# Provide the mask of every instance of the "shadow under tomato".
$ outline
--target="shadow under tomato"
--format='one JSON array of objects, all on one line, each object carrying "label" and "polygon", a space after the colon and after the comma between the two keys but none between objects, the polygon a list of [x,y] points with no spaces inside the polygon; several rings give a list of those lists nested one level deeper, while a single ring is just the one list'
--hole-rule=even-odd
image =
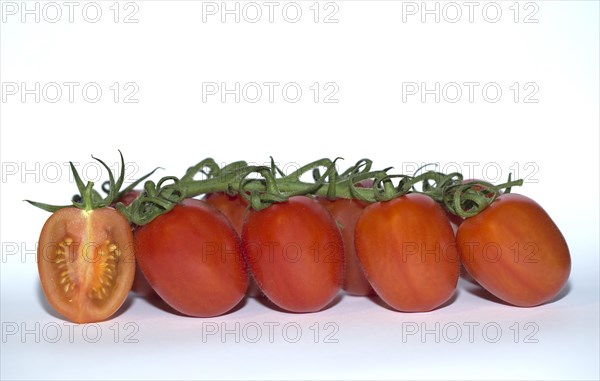
[{"label": "shadow under tomato", "polygon": [[571,292],[572,288],[571,281],[567,281],[567,282],[565,285],[557,295],[555,298],[548,302],[549,303],[553,303],[562,299],[568,295]]},{"label": "shadow under tomato", "polygon": [[[138,296],[138,297],[145,299],[148,303],[157,308],[165,312],[175,315],[183,317],[194,318],[198,318],[198,317],[187,315],[178,311],[165,302],[157,293],[149,296]],[[235,312],[239,310],[245,306],[247,302],[247,298],[245,297],[240,300],[240,302],[230,310],[218,316],[223,316]]]},{"label": "shadow under tomato", "polygon": [[408,311],[401,311],[394,308],[389,305],[382,299],[377,295],[371,295],[367,297],[370,301],[388,310],[396,312],[407,313],[425,313],[439,310],[444,308],[450,305],[456,301],[460,292],[459,288],[456,288],[452,296],[445,302],[439,306],[429,311],[416,311],[412,312]]},{"label": "shadow under tomato", "polygon": [[[471,294],[486,300],[496,303],[508,306],[514,307],[518,307],[505,301],[495,296],[486,290],[482,287],[478,285],[467,285],[464,289]],[[555,298],[547,302],[542,304],[543,305],[553,303],[560,300],[569,294],[572,288],[570,280],[568,281]],[[520,307],[518,308],[528,308],[526,307]]]},{"label": "shadow under tomato", "polygon": [[[37,297],[42,307],[47,313],[55,318],[68,322],[69,320],[64,317],[55,310],[49,303],[44,293],[40,282],[37,282]],[[118,317],[123,314],[126,310],[130,308],[133,303],[134,298],[130,293],[120,308],[112,315],[105,320],[109,320]]]},{"label": "shadow under tomato", "polygon": [[262,305],[268,308],[278,312],[290,314],[295,314],[314,313],[326,310],[333,307],[341,302],[343,298],[344,294],[340,291],[334,298],[331,302],[321,309],[317,311],[309,312],[295,312],[286,310],[280,307],[271,301],[267,296],[263,294],[263,297],[255,298],[256,301]]},{"label": "shadow under tomato", "polygon": [[482,299],[506,306],[510,306],[514,307],[514,305],[508,303],[497,297],[478,284],[473,283],[469,283],[464,285],[463,289],[467,292]]}]

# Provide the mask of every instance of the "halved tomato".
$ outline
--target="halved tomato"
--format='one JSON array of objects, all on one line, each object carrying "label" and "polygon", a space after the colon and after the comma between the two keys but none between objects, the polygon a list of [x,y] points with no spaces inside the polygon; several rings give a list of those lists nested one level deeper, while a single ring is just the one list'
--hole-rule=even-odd
[{"label": "halved tomato", "polygon": [[40,236],[37,257],[39,273],[43,290],[49,303],[61,314],[71,321],[78,323],[87,323],[105,320],[116,312],[126,299],[134,278],[135,268],[133,237],[129,222],[116,210],[109,207],[87,211],[73,207],[67,207],[57,211],[46,221]]}]

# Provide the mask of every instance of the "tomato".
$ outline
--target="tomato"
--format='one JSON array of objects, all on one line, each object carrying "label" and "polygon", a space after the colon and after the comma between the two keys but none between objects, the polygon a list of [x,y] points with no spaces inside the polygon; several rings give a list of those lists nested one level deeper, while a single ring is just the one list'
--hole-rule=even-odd
[{"label": "tomato", "polygon": [[318,197],[317,199],[332,215],[336,220],[340,226],[343,239],[344,249],[345,267],[344,290],[351,295],[364,296],[373,294],[373,291],[361,267],[356,254],[354,239],[356,222],[368,203],[353,199],[341,199],[329,200],[325,197]]},{"label": "tomato", "polygon": [[112,208],[104,208],[86,211],[73,207],[68,207],[56,211],[46,222],[40,235],[37,256],[39,273],[43,290],[50,304],[62,315],[72,322],[85,323],[102,321],[114,314],[126,299],[132,285],[135,269],[135,265],[133,237],[129,223],[119,212]]},{"label": "tomato", "polygon": [[453,230],[442,207],[429,197],[421,194],[409,194],[384,202],[379,202],[372,204],[366,208],[356,224],[355,243],[359,260],[372,287],[382,300],[395,309],[408,312],[419,312],[433,310],[449,300],[455,291],[459,274],[459,260]]},{"label": "tomato", "polygon": [[166,303],[183,314],[200,317],[209,317],[224,314],[237,305],[244,296],[248,283],[240,239],[231,224],[223,214],[203,201],[188,198],[167,213],[159,216],[149,223],[137,229],[135,234],[136,254],[142,271],[153,288]]},{"label": "tomato", "polygon": [[284,202],[274,204],[265,209],[258,211],[253,210],[248,213],[244,223],[242,235],[247,263],[257,283],[265,295],[275,304],[285,310],[295,312],[314,312],[324,308],[331,303],[340,290],[343,280],[344,262],[343,241],[335,221],[329,212],[314,199],[304,196],[295,196]]},{"label": "tomato", "polygon": [[124,204],[126,206],[130,205],[141,193],[141,191],[139,190],[132,190],[122,195],[120,199],[116,202],[114,203],[120,202]]},{"label": "tomato", "polygon": [[226,193],[220,192],[216,192],[207,195],[205,201],[219,210],[228,218],[237,232],[241,234],[244,219],[248,206],[248,202],[242,195],[231,196]]},{"label": "tomato", "polygon": [[[244,219],[249,203],[244,197],[239,195],[231,196],[223,192],[216,192],[207,195],[205,201],[219,210],[227,217],[234,227],[239,235],[241,236]],[[252,297],[258,297],[262,295],[260,289],[250,273],[249,278],[249,285],[246,294]]]},{"label": "tomato", "polygon": [[488,291],[497,297],[516,306],[526,307],[540,305],[554,299],[566,283],[570,274],[571,262],[568,246],[562,234],[550,217],[539,204],[525,196],[511,193],[499,196],[491,205],[476,216],[466,219],[458,229],[457,238],[463,265],[476,281]]}]

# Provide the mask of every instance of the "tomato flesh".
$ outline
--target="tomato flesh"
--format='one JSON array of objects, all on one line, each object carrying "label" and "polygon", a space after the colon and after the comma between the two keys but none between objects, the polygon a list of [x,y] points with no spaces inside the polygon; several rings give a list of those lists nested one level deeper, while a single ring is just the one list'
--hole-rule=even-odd
[{"label": "tomato flesh", "polygon": [[460,226],[457,233],[457,240],[460,249],[462,263],[472,277],[483,287],[498,298],[516,306],[528,307],[543,304],[554,299],[566,283],[570,274],[571,260],[567,244],[562,234],[550,217],[539,204],[525,196],[511,193],[502,195],[487,208],[476,216],[466,219]]},{"label": "tomato flesh", "polygon": [[118,212],[111,208],[103,208],[90,211],[85,211],[72,207],[68,207],[55,212],[45,223],[40,236],[38,250],[38,269],[43,290],[50,304],[62,315],[71,321],[78,323],[87,323],[105,320],[116,312],[126,299],[132,285],[135,269],[133,237],[128,221]]},{"label": "tomato flesh", "polygon": [[382,300],[395,309],[408,312],[420,312],[432,310],[440,306],[452,296],[457,284],[459,273],[459,262],[453,230],[441,206],[427,196],[419,194],[409,194],[389,201],[374,203],[366,208],[357,222],[355,236],[356,248],[359,260],[372,287]]},{"label": "tomato flesh", "polygon": [[320,310],[327,306],[340,291],[343,280],[344,258],[342,237],[334,219],[328,211],[314,199],[303,196],[295,196],[284,202],[274,204],[260,211],[251,211],[247,214],[242,235],[246,258],[250,270],[261,290],[273,303],[285,310],[295,312],[312,312]]},{"label": "tomato flesh", "polygon": [[224,314],[233,308],[243,298],[248,285],[248,280],[239,237],[226,217],[216,209],[202,201],[188,198],[167,213],[160,216],[135,231],[136,253],[141,270],[152,287],[163,300],[176,310],[187,315],[201,317],[209,317]]}]

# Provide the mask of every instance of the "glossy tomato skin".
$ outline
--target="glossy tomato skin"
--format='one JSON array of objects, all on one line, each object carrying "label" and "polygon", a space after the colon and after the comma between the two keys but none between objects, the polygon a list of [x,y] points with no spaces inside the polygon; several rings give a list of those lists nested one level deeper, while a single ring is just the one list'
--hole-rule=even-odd
[{"label": "glossy tomato skin", "polygon": [[511,193],[502,195],[481,213],[464,221],[458,229],[457,240],[460,250],[462,263],[473,278],[483,287],[498,298],[516,306],[527,307],[539,305],[554,299],[566,283],[570,274],[571,260],[567,244],[560,230],[540,205],[526,196]]},{"label": "glossy tomato skin", "polygon": [[137,229],[135,236],[137,258],[141,269],[151,286],[164,301],[178,311],[189,316],[208,317],[224,314],[237,305],[244,296],[248,283],[240,240],[227,218],[211,206],[200,200],[186,199],[169,212],[158,217],[149,223]]},{"label": "glossy tomato skin", "polygon": [[335,221],[329,212],[314,199],[304,196],[296,196],[283,203],[276,203],[263,210],[249,212],[246,217],[242,235],[246,258],[249,268],[262,292],[275,304],[285,310],[292,312],[313,312],[321,310],[331,303],[340,290],[343,281],[344,263],[343,241]]},{"label": "glossy tomato skin", "polygon": [[50,304],[62,315],[72,322],[87,323],[102,321],[113,315],[124,302],[132,286],[135,269],[135,263],[133,238],[129,223],[119,212],[112,208],[104,208],[86,211],[71,206],[57,211],[47,220],[40,235],[37,255],[38,267],[43,291]]},{"label": "glossy tomato skin", "polygon": [[332,215],[338,223],[342,234],[344,244],[345,274],[343,288],[349,295],[363,296],[372,295],[374,292],[366,277],[357,257],[354,240],[356,223],[361,214],[368,203],[354,199],[340,199],[330,200],[325,197],[318,197],[317,199]]},{"label": "glossy tomato skin", "polygon": [[396,310],[408,312],[421,312],[433,310],[451,298],[455,290],[459,274],[459,260],[453,231],[442,207],[427,196],[419,194],[409,194],[389,201],[375,203],[367,207],[357,222],[355,236],[355,242],[359,260],[372,287],[382,300]]}]

